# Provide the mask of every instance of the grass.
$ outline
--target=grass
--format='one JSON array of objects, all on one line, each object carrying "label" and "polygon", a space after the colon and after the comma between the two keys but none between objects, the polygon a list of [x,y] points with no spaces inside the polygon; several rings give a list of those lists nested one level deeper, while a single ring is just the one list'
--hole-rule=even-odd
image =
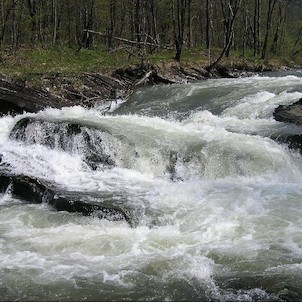
[{"label": "grass", "polygon": [[[28,80],[38,81],[42,74],[61,74],[69,76],[76,76],[85,73],[99,72],[104,73],[119,68],[141,63],[141,60],[136,56],[129,56],[129,53],[122,49],[110,52],[103,47],[96,48],[92,50],[84,49],[78,50],[66,47],[52,47],[48,48],[36,48],[32,49],[26,48],[21,48],[16,52],[5,51],[5,50],[0,51],[0,74],[21,78]],[[208,52],[205,48],[197,48],[185,49],[182,54],[181,63],[207,65],[209,61]],[[173,63],[174,50],[162,50],[145,56],[144,61],[152,64]],[[240,60],[249,63],[261,63],[260,59],[256,60],[247,52],[247,59],[241,59],[242,53],[233,52],[229,62],[240,62]],[[272,58],[272,62],[277,65],[288,65],[294,63],[289,60],[278,58]],[[213,59],[218,56],[220,50],[216,49],[211,49],[211,59]]]},{"label": "grass", "polygon": [[125,61],[124,54],[117,52],[111,54],[104,50],[92,50],[82,49],[79,51],[65,47],[59,48],[51,48],[45,49],[41,48],[33,49],[20,49],[17,53],[2,52],[1,58],[0,69],[1,73],[13,75],[16,74],[23,75],[36,74],[53,73],[74,74],[74,75],[85,72],[94,72],[117,68],[120,61]]}]

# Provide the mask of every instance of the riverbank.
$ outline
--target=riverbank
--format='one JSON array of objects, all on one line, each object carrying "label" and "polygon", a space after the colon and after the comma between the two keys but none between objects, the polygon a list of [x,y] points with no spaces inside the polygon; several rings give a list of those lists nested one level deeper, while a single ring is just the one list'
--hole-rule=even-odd
[{"label": "riverbank", "polygon": [[47,107],[61,108],[68,106],[80,105],[86,107],[91,107],[103,105],[109,101],[118,99],[125,100],[133,93],[137,87],[147,85],[181,83],[212,78],[232,78],[242,76],[247,76],[254,72],[278,70],[288,68],[277,64],[267,64],[236,59],[237,60],[225,60],[219,65],[209,74],[206,69],[206,64],[203,60],[196,63],[188,62],[146,63],[142,65],[131,65],[120,68],[115,68],[102,72],[86,72],[75,74],[70,74],[62,72],[46,72],[38,75],[28,74],[19,74],[2,75],[0,78],[0,89],[1,113],[5,114],[9,113],[36,112]]}]

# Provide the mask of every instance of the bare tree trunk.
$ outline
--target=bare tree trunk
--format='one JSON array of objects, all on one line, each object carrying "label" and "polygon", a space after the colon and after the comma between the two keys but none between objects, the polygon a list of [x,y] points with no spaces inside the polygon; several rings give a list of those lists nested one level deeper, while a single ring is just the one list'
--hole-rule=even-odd
[{"label": "bare tree trunk", "polygon": [[52,0],[53,19],[53,44],[54,46],[57,42],[57,37],[58,21],[58,5],[57,0]]},{"label": "bare tree trunk", "polygon": [[267,57],[268,45],[268,41],[271,28],[272,24],[272,18],[275,6],[277,0],[269,0],[269,4],[267,16],[266,26],[265,35],[262,51],[262,59],[266,59]]},{"label": "bare tree trunk", "polygon": [[36,6],[36,0],[28,0],[28,5],[29,13],[31,21],[31,37],[30,39],[32,44],[34,44],[36,40],[36,15],[37,11]]},{"label": "bare tree trunk", "polygon": [[224,56],[225,54],[228,58],[229,57],[230,51],[234,38],[234,20],[235,22],[234,14],[238,12],[240,6],[241,0],[220,0],[220,3],[223,16],[224,28],[224,32],[225,40],[224,45],[225,51]]},{"label": "bare tree trunk", "polygon": [[244,10],[243,23],[243,27],[242,44],[242,55],[244,59],[245,57],[246,50],[247,46],[248,30],[248,9],[246,0],[244,0]]},{"label": "bare tree trunk", "polygon": [[278,46],[280,37],[281,27],[283,20],[283,13],[281,4],[279,1],[278,11],[278,15],[276,28],[274,36],[273,41],[271,48],[271,52],[274,54],[276,54],[278,50]]},{"label": "bare tree trunk", "polygon": [[141,0],[135,0],[135,12],[134,16],[135,16],[134,20],[135,38],[137,42],[141,42],[141,13]]},{"label": "bare tree trunk", "polygon": [[67,8],[68,24],[68,43],[69,47],[71,47],[73,43],[72,42],[73,39],[72,34],[72,26],[71,9],[70,0],[67,0]]},{"label": "bare tree trunk", "polygon": [[255,0],[254,7],[254,26],[253,35],[254,57],[255,57],[259,54],[260,50],[260,44],[259,46],[260,36],[260,0]]},{"label": "bare tree trunk", "polygon": [[227,32],[228,36],[226,38],[226,43],[221,53],[217,59],[211,64],[206,68],[209,73],[216,67],[225,55],[230,48],[233,41],[234,31],[234,25],[241,3],[242,0],[235,0],[232,4],[229,0],[228,4],[228,9],[230,10],[228,14],[230,18],[228,21],[228,27]]},{"label": "bare tree trunk", "polygon": [[7,27],[9,18],[12,12],[13,12],[18,1],[19,0],[13,0],[12,4],[11,4],[6,10],[5,12],[3,1],[2,4],[2,18],[3,22],[1,28],[0,40],[0,44],[3,44]]},{"label": "bare tree trunk", "polygon": [[110,23],[108,31],[108,48],[111,49],[112,49],[113,45],[113,43],[112,39],[114,35],[114,32],[116,20],[116,0],[110,0],[110,7],[109,11],[110,17]]},{"label": "bare tree trunk", "polygon": [[188,14],[187,21],[187,47],[190,48],[191,48],[193,43],[192,38],[193,40],[192,25],[192,1],[190,0],[188,0],[187,5],[187,10]]},{"label": "bare tree trunk", "polygon": [[[95,0],[90,0],[84,3],[84,29],[87,30],[92,30],[93,26],[93,24],[94,8]],[[92,45],[93,40],[93,36],[91,35],[89,35],[89,33],[84,31],[82,41],[82,46],[86,48],[90,48]]]},{"label": "bare tree trunk", "polygon": [[[173,18],[174,35],[175,47],[176,51],[174,59],[177,61],[180,61],[183,46],[184,38],[185,17],[186,8],[187,4],[187,0],[172,0]],[[175,4],[176,1],[176,6]]]},{"label": "bare tree trunk", "polygon": [[302,24],[299,30],[298,36],[294,45],[295,46],[297,46],[298,42],[301,40],[302,36]]},{"label": "bare tree trunk", "polygon": [[12,48],[14,52],[18,49],[17,48],[18,42],[17,44],[18,35],[17,30],[18,32],[17,18],[16,11],[14,7],[12,17],[12,27],[11,40]]},{"label": "bare tree trunk", "polygon": [[160,44],[160,41],[157,28],[157,19],[156,15],[155,6],[154,0],[150,0],[150,11],[151,17],[152,31],[150,33],[153,37],[156,43],[159,44]]},{"label": "bare tree trunk", "polygon": [[206,45],[207,49],[210,49],[211,39],[211,16],[210,9],[211,11],[210,4],[210,0],[206,0]]}]

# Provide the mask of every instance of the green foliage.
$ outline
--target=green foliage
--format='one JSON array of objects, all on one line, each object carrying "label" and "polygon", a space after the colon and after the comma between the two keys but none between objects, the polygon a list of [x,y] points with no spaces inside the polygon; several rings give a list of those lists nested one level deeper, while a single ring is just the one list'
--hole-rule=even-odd
[{"label": "green foliage", "polygon": [[[39,86],[42,75],[53,74],[60,74],[68,76],[77,76],[83,73],[98,72],[109,72],[115,69],[141,63],[137,57],[131,56],[123,49],[109,53],[106,48],[82,49],[79,51],[71,48],[60,46],[62,47],[38,48],[31,49],[23,48],[16,52],[0,52],[0,67],[1,73],[22,79]],[[183,51],[182,63],[185,64],[205,66],[209,63],[208,50],[202,47],[194,47]],[[239,50],[232,53],[232,55],[228,60],[224,59],[222,63],[232,65],[259,64],[263,61],[253,56],[252,50],[247,50],[244,59],[242,56],[242,52]],[[173,64],[174,50],[161,50],[148,55],[145,59],[144,63],[157,64]],[[290,56],[284,57],[275,56],[271,58],[271,62],[276,65],[280,66],[284,65],[291,66],[295,64]],[[213,48],[210,52],[213,59],[219,54],[220,48]],[[299,60],[295,61],[302,65],[301,55]]]},{"label": "green foliage", "polygon": [[[180,62],[207,65],[218,57],[226,44],[227,32],[227,12],[222,9],[221,0],[210,0],[206,6],[207,1],[199,0],[186,1],[185,11],[182,22],[178,25],[180,0],[118,0],[60,1],[56,0],[30,1],[0,0],[1,4],[0,25],[0,73],[32,76],[47,73],[58,73],[76,75],[85,72],[103,72],[128,65],[147,63],[174,63],[177,27],[183,26],[181,34],[182,46]],[[302,64],[302,11],[301,0],[277,1],[271,15],[271,22],[268,22],[269,1],[239,0],[240,6],[231,37],[230,60],[258,61],[260,57],[274,61]],[[35,3],[35,8],[30,14],[29,3]],[[226,9],[235,1],[225,0]],[[260,4],[258,16],[255,12],[257,6],[256,2]],[[88,35],[86,30],[95,31]],[[205,45],[209,45],[211,49],[206,49]],[[150,44],[142,45],[145,41]],[[153,48],[152,43],[158,46]]]},{"label": "green foliage", "polygon": [[61,46],[63,47],[37,48],[31,49],[23,48],[16,52],[12,53],[13,52],[8,53],[2,52],[2,60],[0,63],[1,72],[6,74],[27,75],[51,73],[60,73],[70,75],[75,75],[86,72],[103,72],[127,65],[139,63],[133,58],[128,59],[128,54],[122,50],[109,53],[106,49],[102,48],[92,50],[90,49],[82,49],[78,51],[74,49]]}]

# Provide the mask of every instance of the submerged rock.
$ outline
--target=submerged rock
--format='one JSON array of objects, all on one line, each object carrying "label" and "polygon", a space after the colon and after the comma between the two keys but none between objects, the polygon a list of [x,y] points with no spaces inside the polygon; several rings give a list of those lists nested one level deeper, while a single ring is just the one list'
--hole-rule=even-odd
[{"label": "submerged rock", "polygon": [[[59,192],[49,185],[44,183],[38,179],[22,175],[8,175],[2,174],[0,177],[0,192],[4,193],[10,185],[10,192],[13,196],[21,199],[27,202],[34,203],[41,203],[43,202],[48,204],[58,211],[65,211],[73,213],[80,213],[85,216],[91,216],[112,221],[118,221],[125,220],[132,226],[130,217],[121,209],[114,205],[110,206],[106,205],[106,206],[87,201],[80,200],[75,198],[75,194],[66,192]],[[87,194],[76,193],[83,198],[87,198]]]},{"label": "submerged rock", "polygon": [[100,164],[108,166],[114,166],[115,162],[110,155],[106,153],[102,136],[105,134],[101,130],[74,123],[66,122],[53,122],[31,118],[26,117],[20,120],[16,123],[11,132],[9,137],[14,140],[21,141],[28,145],[35,144],[41,144],[53,149],[57,149],[69,152],[77,152],[83,155],[84,162],[92,169],[96,170]]},{"label": "submerged rock", "polygon": [[287,135],[283,137],[278,137],[276,140],[279,142],[288,144],[288,147],[292,149],[299,149],[302,154],[302,134],[294,134],[292,135]]}]

